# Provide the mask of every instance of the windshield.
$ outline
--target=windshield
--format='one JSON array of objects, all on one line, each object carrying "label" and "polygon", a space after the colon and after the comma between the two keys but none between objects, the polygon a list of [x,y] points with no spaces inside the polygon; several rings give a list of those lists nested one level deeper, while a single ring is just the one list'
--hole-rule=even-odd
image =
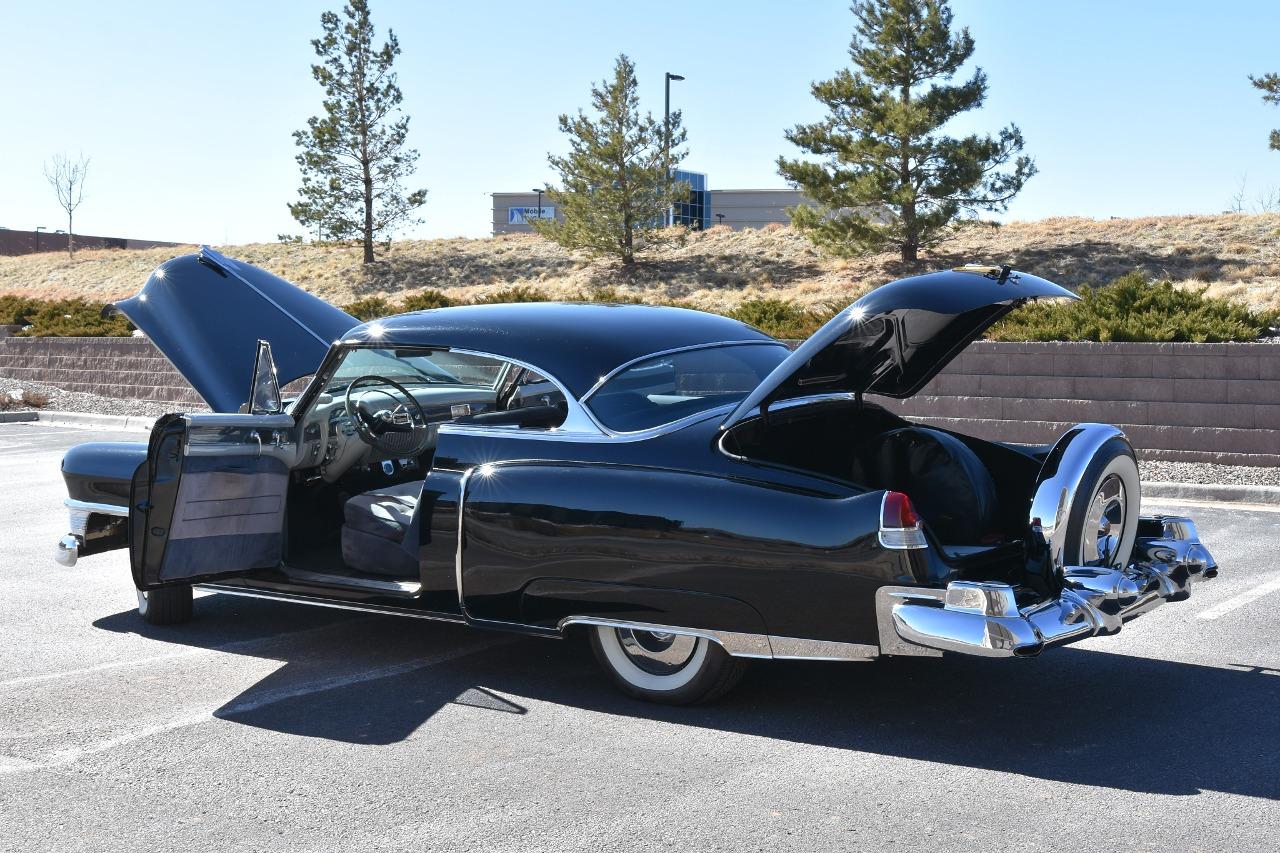
[{"label": "windshield", "polygon": [[326,384],[326,392],[337,395],[344,393],[352,381],[361,376],[376,375],[403,385],[422,385],[431,384],[494,388],[503,364],[495,359],[437,350],[382,348],[357,348],[349,350]]},{"label": "windshield", "polygon": [[690,415],[740,401],[787,357],[789,350],[781,344],[763,343],[739,345],[721,345],[657,356],[635,363],[608,380],[586,401],[600,422],[611,430],[622,432],[640,431],[676,421]]}]

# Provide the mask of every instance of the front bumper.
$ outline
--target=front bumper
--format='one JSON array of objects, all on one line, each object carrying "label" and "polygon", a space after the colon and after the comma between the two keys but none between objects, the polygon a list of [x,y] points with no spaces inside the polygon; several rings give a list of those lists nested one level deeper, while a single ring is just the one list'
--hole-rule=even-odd
[{"label": "front bumper", "polygon": [[1143,520],[1160,527],[1161,535],[1137,539],[1131,564],[1122,570],[1102,567],[1066,567],[1063,571],[1063,588],[1058,598],[1019,608],[1014,588],[1006,584],[980,581],[954,581],[944,589],[909,587],[882,587],[877,594],[877,615],[882,654],[936,656],[945,651],[992,657],[1033,656],[1050,646],[1063,645],[1089,636],[1116,634],[1126,621],[1165,603],[1189,598],[1191,583],[1217,576],[1218,567],[1200,540],[1193,521],[1185,517],[1159,516]]},{"label": "front bumper", "polygon": [[54,560],[62,566],[73,567],[80,556],[124,546],[128,542],[124,524],[128,517],[128,507],[111,504],[89,502],[68,498],[64,502],[69,511],[70,532],[59,540],[54,546]]}]

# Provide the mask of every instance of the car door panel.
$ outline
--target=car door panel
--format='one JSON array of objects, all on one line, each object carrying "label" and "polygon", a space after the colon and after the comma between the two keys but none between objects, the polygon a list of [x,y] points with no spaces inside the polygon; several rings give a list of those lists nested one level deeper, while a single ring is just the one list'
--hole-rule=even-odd
[{"label": "car door panel", "polygon": [[285,415],[188,415],[159,421],[149,447],[148,460],[135,477],[132,500],[131,549],[135,578],[140,589],[227,576],[278,565],[282,556],[284,519],[291,460],[297,451],[291,436],[292,419]]}]

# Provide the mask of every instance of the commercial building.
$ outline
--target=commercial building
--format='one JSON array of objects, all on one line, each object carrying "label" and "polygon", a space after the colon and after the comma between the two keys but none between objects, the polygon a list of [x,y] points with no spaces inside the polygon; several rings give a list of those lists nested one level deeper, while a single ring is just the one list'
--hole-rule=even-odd
[{"label": "commercial building", "polygon": [[[0,256],[12,256],[43,252],[67,251],[68,238],[62,230],[52,232],[45,229],[34,231],[16,230],[0,227]],[[85,235],[76,233],[74,237],[74,249],[142,249],[182,245],[171,242]]]},{"label": "commercial building", "polygon": [[[675,175],[690,184],[691,189],[689,201],[676,204],[671,211],[672,222],[703,229],[716,225],[722,225],[732,228],[758,228],[771,223],[789,224],[788,208],[811,203],[796,189],[710,189],[706,174],[679,170]],[[528,220],[538,217],[538,195],[533,192],[514,193],[494,192],[492,196],[492,234],[531,232]],[[542,218],[563,217],[543,195],[541,213]]]}]

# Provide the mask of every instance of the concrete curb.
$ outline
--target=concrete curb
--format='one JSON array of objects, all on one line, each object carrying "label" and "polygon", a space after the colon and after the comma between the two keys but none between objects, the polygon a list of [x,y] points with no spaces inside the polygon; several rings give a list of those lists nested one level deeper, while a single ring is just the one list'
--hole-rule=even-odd
[{"label": "concrete curb", "polygon": [[59,411],[43,411],[38,413],[39,422],[50,425],[95,429],[103,429],[125,431],[150,432],[157,418],[146,416],[120,416]]},{"label": "concrete curb", "polygon": [[1202,484],[1142,481],[1142,497],[1169,499],[1179,499],[1214,502],[1248,503],[1280,506],[1280,487],[1269,486],[1221,484]]},{"label": "concrete curb", "polygon": [[18,411],[16,412],[0,412],[0,423],[32,422],[38,420],[38,414],[34,411]]}]

